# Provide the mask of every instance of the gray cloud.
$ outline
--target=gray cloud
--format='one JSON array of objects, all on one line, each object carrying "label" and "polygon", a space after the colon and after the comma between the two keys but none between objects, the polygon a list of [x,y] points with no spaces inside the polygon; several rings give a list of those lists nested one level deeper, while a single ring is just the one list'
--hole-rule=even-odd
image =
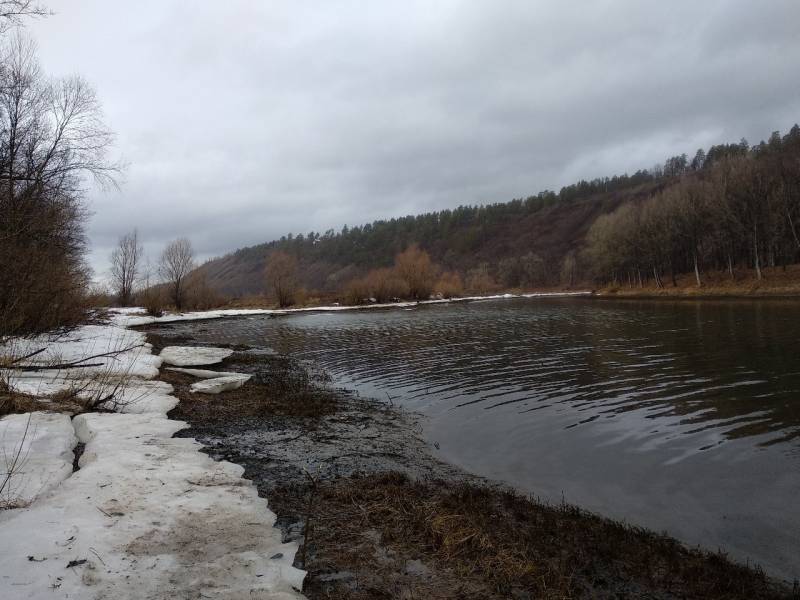
[{"label": "gray cloud", "polygon": [[569,3],[520,1],[366,2],[159,2],[121,3],[52,1],[56,15],[28,27],[39,41],[45,70],[54,74],[80,72],[96,85],[111,124],[119,134],[118,150],[130,165],[120,192],[91,192],[93,263],[101,274],[117,237],[136,225],[154,257],[166,240],[187,235],[204,258],[294,232],[305,232],[468,203],[503,201],[586,178],[649,167],[666,156],[745,136],[754,142],[799,120],[800,6],[795,0],[754,3],[747,0]]}]

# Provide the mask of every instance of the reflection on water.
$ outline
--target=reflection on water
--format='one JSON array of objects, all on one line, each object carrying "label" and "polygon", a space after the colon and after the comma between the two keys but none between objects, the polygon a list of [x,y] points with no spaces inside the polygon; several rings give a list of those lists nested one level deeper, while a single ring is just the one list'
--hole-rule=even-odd
[{"label": "reflection on water", "polygon": [[427,436],[439,442],[445,457],[475,472],[500,479],[550,499],[566,498],[607,514],[671,532],[689,542],[724,547],[739,557],[754,558],[779,575],[800,575],[800,512],[795,505],[800,486],[800,302],[780,301],[612,301],[571,298],[498,301],[424,307],[415,310],[316,314],[279,319],[254,318],[226,322],[224,327],[206,324],[210,339],[264,344],[320,362],[341,383],[431,415]]}]

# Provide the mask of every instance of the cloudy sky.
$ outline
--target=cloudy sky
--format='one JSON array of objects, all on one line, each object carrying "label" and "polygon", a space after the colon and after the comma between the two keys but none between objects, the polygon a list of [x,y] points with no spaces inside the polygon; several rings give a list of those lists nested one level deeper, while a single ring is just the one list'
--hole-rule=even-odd
[{"label": "cloudy sky", "polygon": [[189,236],[202,259],[292,233],[317,231],[434,209],[507,200],[586,178],[650,167],[670,155],[745,136],[753,143],[800,120],[800,4],[797,0],[585,1],[406,0],[391,2],[225,0],[221,2],[49,0],[55,15],[27,26],[38,42],[43,66],[52,75],[81,74],[96,86],[110,124],[118,134],[117,153],[129,164],[119,192],[90,192],[92,261],[100,276],[107,267],[107,256],[120,235],[137,226],[148,252],[155,257],[166,240]]}]

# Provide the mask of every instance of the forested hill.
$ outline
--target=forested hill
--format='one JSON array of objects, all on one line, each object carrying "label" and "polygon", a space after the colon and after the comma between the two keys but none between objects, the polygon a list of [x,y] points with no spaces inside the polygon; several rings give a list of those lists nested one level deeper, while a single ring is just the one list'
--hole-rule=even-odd
[{"label": "forested hill", "polygon": [[579,248],[589,228],[598,216],[611,211],[627,200],[648,197],[662,184],[649,175],[634,183],[614,188],[609,181],[609,191],[600,191],[598,182],[583,182],[573,189],[584,188],[585,193],[559,194],[547,192],[526,199],[481,206],[467,206],[419,215],[380,221],[358,227],[344,227],[341,231],[288,236],[280,240],[241,249],[221,258],[215,259],[200,267],[212,287],[227,295],[238,296],[264,292],[264,267],[269,253],[277,248],[297,256],[301,282],[309,289],[329,292],[339,290],[347,282],[373,268],[391,266],[396,255],[412,243],[418,243],[440,267],[465,274],[485,262],[493,269],[503,258],[534,253],[544,264],[555,265],[552,276],[557,279],[559,266],[567,254]]},{"label": "forested hill", "polygon": [[796,124],[785,137],[774,132],[769,140],[751,148],[746,141],[714,146],[707,151],[698,150],[692,159],[685,154],[668,158],[663,165],[633,174],[584,181],[562,188],[559,192],[545,191],[528,198],[481,206],[468,206],[394,219],[322,233],[310,232],[238,250],[226,256],[208,262],[199,269],[211,286],[228,295],[237,296],[264,292],[264,265],[272,251],[281,250],[296,257],[301,284],[310,290],[329,292],[341,290],[346,283],[374,268],[391,266],[397,254],[415,242],[428,253],[441,269],[455,272],[466,278],[478,269],[502,287],[528,286],[540,287],[564,284],[565,269],[569,270],[569,282],[587,281],[598,274],[594,266],[586,264],[587,236],[600,215],[610,215],[622,207],[647,205],[646,200],[660,197],[670,188],[707,178],[724,163],[730,168],[738,160],[758,161],[761,156],[777,153],[796,163],[800,154],[800,129]]}]

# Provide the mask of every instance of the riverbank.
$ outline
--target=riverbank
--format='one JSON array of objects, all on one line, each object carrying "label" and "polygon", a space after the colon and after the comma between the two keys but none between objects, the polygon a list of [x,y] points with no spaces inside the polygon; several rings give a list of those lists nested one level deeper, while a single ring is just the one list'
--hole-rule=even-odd
[{"label": "riverbank", "polygon": [[684,274],[676,276],[674,285],[668,277],[663,277],[663,287],[657,287],[652,280],[648,280],[641,285],[633,281],[618,285],[605,286],[596,290],[595,295],[605,297],[659,298],[663,297],[692,298],[696,299],[726,297],[764,298],[769,297],[800,297],[800,265],[790,265],[786,267],[770,267],[762,269],[762,278],[758,279],[754,271],[739,269],[734,271],[733,276],[728,272],[705,272],[701,274],[701,285],[698,285],[694,274]]},{"label": "riverbank", "polygon": [[[419,416],[386,404],[332,388],[326,377],[289,357],[270,354],[264,348],[241,347],[219,368],[252,373],[253,379],[240,388],[213,399],[188,392],[192,379],[182,374],[161,370],[181,401],[169,416],[187,421],[191,427],[181,434],[198,439],[212,457],[239,463],[278,516],[284,539],[301,545],[294,564],[308,572],[303,592],[310,598],[567,598],[590,597],[706,598],[792,598],[792,592],[768,580],[761,572],[731,563],[722,556],[686,549],[673,539],[591,515],[569,505],[550,506],[462,472],[433,458],[419,435]],[[191,337],[169,338],[168,326],[147,338],[155,346],[192,342]]]},{"label": "riverbank", "polygon": [[209,310],[182,312],[171,312],[156,316],[145,314],[143,310],[138,308],[128,309],[114,309],[117,313],[116,322],[127,327],[138,327],[162,323],[172,323],[182,321],[191,321],[208,320],[229,317],[266,316],[282,316],[286,315],[319,312],[335,312],[411,308],[422,306],[521,298],[556,297],[589,296],[593,293],[589,291],[567,291],[565,292],[543,292],[509,293],[475,296],[470,296],[414,301],[402,301],[387,303],[376,303],[360,305],[345,305],[337,304],[282,308],[222,308]]}]

